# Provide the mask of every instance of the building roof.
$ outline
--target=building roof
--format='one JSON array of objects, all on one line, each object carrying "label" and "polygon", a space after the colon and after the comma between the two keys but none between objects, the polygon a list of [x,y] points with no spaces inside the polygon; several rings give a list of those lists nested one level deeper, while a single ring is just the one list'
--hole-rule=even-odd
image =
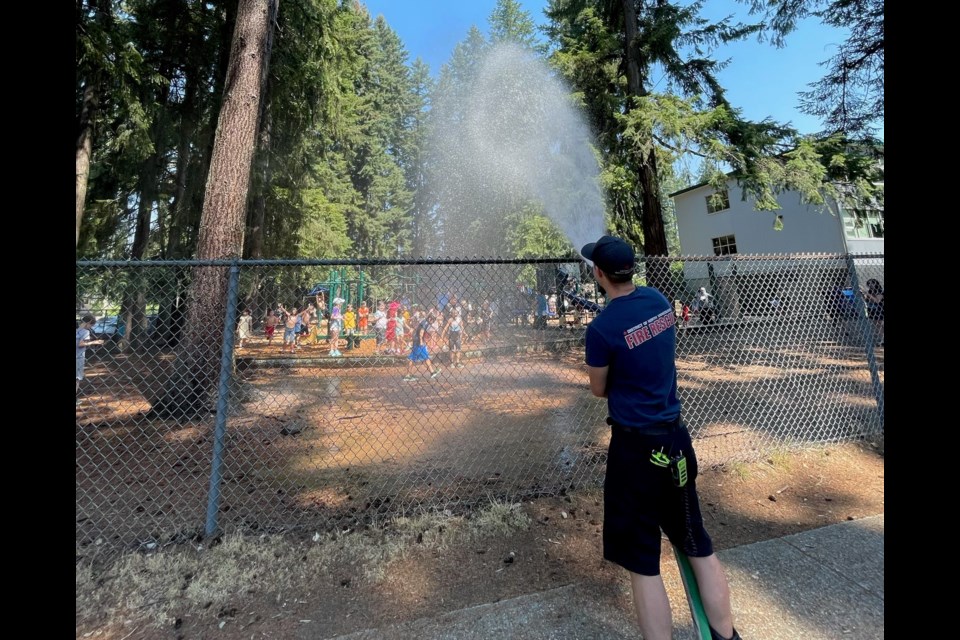
[{"label": "building roof", "polygon": [[[668,194],[668,197],[673,197],[699,188],[710,184],[706,181],[704,181],[693,185],[679,190],[672,193]],[[725,174],[728,180],[735,177],[735,172],[732,171]]]},{"label": "building roof", "polygon": [[676,196],[699,188],[707,185],[707,182],[703,182],[696,184],[674,192],[667,195],[672,198]]}]

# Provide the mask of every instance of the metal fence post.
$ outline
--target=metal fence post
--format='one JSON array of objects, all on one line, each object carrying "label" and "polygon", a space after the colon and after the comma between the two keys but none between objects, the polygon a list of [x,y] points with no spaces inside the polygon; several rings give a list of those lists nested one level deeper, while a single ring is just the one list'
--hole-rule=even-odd
[{"label": "metal fence post", "polygon": [[871,378],[871,382],[878,408],[881,431],[884,425],[884,405],[883,390],[880,381],[875,352],[874,335],[873,327],[868,316],[866,304],[860,285],[852,254],[846,254],[846,260],[851,279],[859,325],[863,332],[865,338],[866,354]]},{"label": "metal fence post", "polygon": [[232,370],[234,339],[234,329],[236,322],[236,303],[238,294],[239,266],[235,264],[230,267],[224,328],[217,399],[215,431],[211,468],[210,483],[205,531],[207,537],[212,536],[217,530],[217,517],[219,510],[220,488],[222,476],[222,463],[228,406],[229,383]]}]

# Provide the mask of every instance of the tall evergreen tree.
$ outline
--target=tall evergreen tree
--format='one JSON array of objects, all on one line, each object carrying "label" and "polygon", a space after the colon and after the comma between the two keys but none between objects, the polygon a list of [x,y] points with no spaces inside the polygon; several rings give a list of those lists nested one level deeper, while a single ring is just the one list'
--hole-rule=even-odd
[{"label": "tall evergreen tree", "polygon": [[884,0],[742,0],[750,5],[753,12],[762,14],[772,36],[773,43],[779,47],[785,46],[787,36],[794,31],[801,20],[813,17],[828,25],[848,30],[849,35],[832,56],[821,64],[827,69],[824,77],[810,85],[811,89],[800,94],[802,111],[820,118],[826,134],[842,134],[851,138],[871,138],[884,117]]},{"label": "tall evergreen tree", "polygon": [[[192,0],[133,0],[114,10],[113,20],[115,39],[122,39],[122,45],[107,56],[109,72],[99,109],[97,143],[93,148],[85,221],[80,228],[78,254],[110,258],[183,257],[190,255],[195,247],[206,169],[226,67],[230,33],[223,37],[223,29],[231,29],[236,0],[203,2]],[[78,104],[82,90],[83,64],[78,63]],[[78,34],[78,45],[86,39]]]},{"label": "tall evergreen tree", "polygon": [[540,54],[546,53],[547,45],[539,36],[536,25],[529,12],[523,9],[518,0],[499,0],[488,18],[490,39],[491,43],[511,42]]},{"label": "tall evergreen tree", "polygon": [[411,255],[417,257],[425,256],[428,247],[435,246],[436,236],[435,229],[436,213],[435,198],[428,179],[427,135],[430,119],[431,99],[435,84],[430,74],[429,66],[420,58],[416,58],[411,69],[411,82],[412,90],[407,110],[407,137],[401,162],[406,176],[407,186],[413,194],[411,213]]},{"label": "tall evergreen tree", "polygon": [[360,58],[354,50],[357,29],[354,8],[333,0],[292,0],[281,7],[277,38],[259,138],[248,224],[250,237],[245,253],[251,257],[340,257],[348,251],[349,243],[345,231],[341,231],[347,212],[356,199],[349,182],[342,155],[344,121],[352,118],[349,95]]},{"label": "tall evergreen tree", "polygon": [[[81,242],[82,225],[92,190],[93,202],[116,199],[103,197],[104,192],[91,185],[91,176],[100,173],[97,158],[112,155],[114,164],[120,170],[126,161],[135,162],[149,151],[148,130],[151,122],[140,99],[142,89],[159,81],[159,77],[149,69],[132,37],[130,20],[118,15],[119,8],[113,0],[78,0],[76,7],[77,38],[76,43],[76,121],[77,125],[76,158],[76,245],[79,254],[86,252]],[[91,235],[99,238],[101,243],[110,236],[118,221],[115,208],[112,216],[101,206],[97,217],[90,226]],[[118,173],[104,181],[117,186],[124,180]]]},{"label": "tall evergreen tree", "polygon": [[[222,104],[206,190],[197,257],[203,261],[241,256],[250,175],[266,78],[269,66],[278,1],[240,0],[227,75],[229,80]],[[179,347],[174,373],[165,395],[152,408],[157,415],[192,415],[207,410],[206,397],[219,373],[219,357],[227,295],[227,270],[220,268],[196,267],[193,274],[187,311],[186,334]]]},{"label": "tall evergreen tree", "polygon": [[465,39],[456,45],[449,61],[441,66],[432,103],[428,141],[430,164],[428,168],[429,181],[435,190],[438,214],[437,221],[438,243],[436,253],[440,255],[468,255],[465,248],[473,245],[471,239],[480,229],[479,221],[484,213],[477,205],[485,201],[471,170],[470,159],[463,155],[461,143],[455,134],[467,119],[468,96],[476,78],[479,63],[489,44],[476,26],[472,26]]},{"label": "tall evergreen tree", "polygon": [[[611,204],[614,230],[642,247],[646,256],[667,256],[669,248],[664,227],[660,164],[688,153],[700,154],[712,169],[711,181],[721,188],[725,185],[727,169],[732,169],[747,195],[756,196],[760,208],[777,208],[775,193],[796,188],[809,202],[823,203],[827,195],[838,193],[829,181],[842,175],[850,184],[863,185],[861,171],[866,165],[844,150],[834,154],[814,141],[805,140],[791,128],[769,121],[747,122],[729,102],[715,74],[726,64],[715,58],[718,46],[757,34],[761,25],[735,23],[728,18],[712,23],[699,15],[704,2],[682,4],[661,0],[552,0],[546,13],[551,21],[548,32],[557,45],[553,62],[571,80],[592,119],[605,165],[604,177]],[[653,92],[655,73],[663,74],[663,93]]]},{"label": "tall evergreen tree", "polygon": [[364,63],[355,85],[358,102],[356,129],[349,160],[351,179],[360,199],[360,214],[347,221],[355,248],[361,255],[372,257],[393,257],[410,252],[410,216],[412,196],[399,163],[406,134],[404,129],[406,106],[413,92],[409,69],[406,65],[407,54],[400,40],[381,16],[377,18],[371,28],[363,33],[358,44]]}]

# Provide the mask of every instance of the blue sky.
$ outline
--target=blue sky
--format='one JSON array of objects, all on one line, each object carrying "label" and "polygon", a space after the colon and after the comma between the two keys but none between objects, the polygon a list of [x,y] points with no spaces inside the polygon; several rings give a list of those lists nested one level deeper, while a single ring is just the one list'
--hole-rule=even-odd
[{"label": "blue sky", "polygon": [[[820,129],[816,119],[799,112],[797,92],[805,90],[823,75],[823,68],[817,64],[828,59],[846,36],[846,31],[824,26],[814,19],[807,19],[787,38],[786,47],[777,49],[768,43],[758,43],[756,39],[727,46],[718,57],[731,59],[729,66],[720,73],[720,82],[726,87],[728,98],[748,119],[759,120],[768,117],[781,122],[790,122],[803,133],[814,133]],[[448,59],[456,44],[464,39],[470,27],[475,24],[486,35],[488,18],[496,4],[496,0],[365,0],[365,4],[374,18],[381,13],[404,43],[412,61],[419,56],[428,64],[434,76]],[[711,0],[705,4],[705,17],[713,19],[732,14],[744,21],[750,20],[744,5],[732,0]],[[522,6],[538,24],[545,24],[544,10],[548,0],[520,0]]]}]

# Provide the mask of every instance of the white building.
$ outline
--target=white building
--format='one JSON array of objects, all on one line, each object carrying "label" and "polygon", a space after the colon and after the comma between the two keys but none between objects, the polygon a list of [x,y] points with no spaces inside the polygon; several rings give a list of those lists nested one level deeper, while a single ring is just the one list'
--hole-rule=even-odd
[{"label": "white building", "polygon": [[[817,207],[801,203],[799,192],[785,192],[777,198],[782,209],[775,211],[756,211],[754,197],[742,198],[742,190],[732,178],[728,180],[727,191],[718,193],[719,205],[715,207],[710,198],[718,192],[707,184],[696,185],[671,194],[675,204],[681,255],[782,254],[787,253],[884,254],[884,222],[882,209],[852,211],[841,209],[838,215],[825,206]],[[778,218],[783,227],[777,231]]]},{"label": "white building", "polygon": [[876,277],[883,283],[884,223],[883,209],[849,210],[803,204],[798,192],[784,192],[778,198],[781,209],[774,211],[757,211],[753,197],[742,198],[742,188],[730,177],[725,191],[719,192],[707,184],[698,184],[670,195],[674,199],[681,256],[714,256],[719,259],[684,260],[684,275],[689,293],[702,285],[713,293],[726,316],[763,314],[765,308],[799,304],[802,298],[822,299],[838,286],[851,286],[848,265],[844,259],[814,259],[795,254],[872,255],[876,257],[856,259],[856,274],[865,282],[868,277]]}]

